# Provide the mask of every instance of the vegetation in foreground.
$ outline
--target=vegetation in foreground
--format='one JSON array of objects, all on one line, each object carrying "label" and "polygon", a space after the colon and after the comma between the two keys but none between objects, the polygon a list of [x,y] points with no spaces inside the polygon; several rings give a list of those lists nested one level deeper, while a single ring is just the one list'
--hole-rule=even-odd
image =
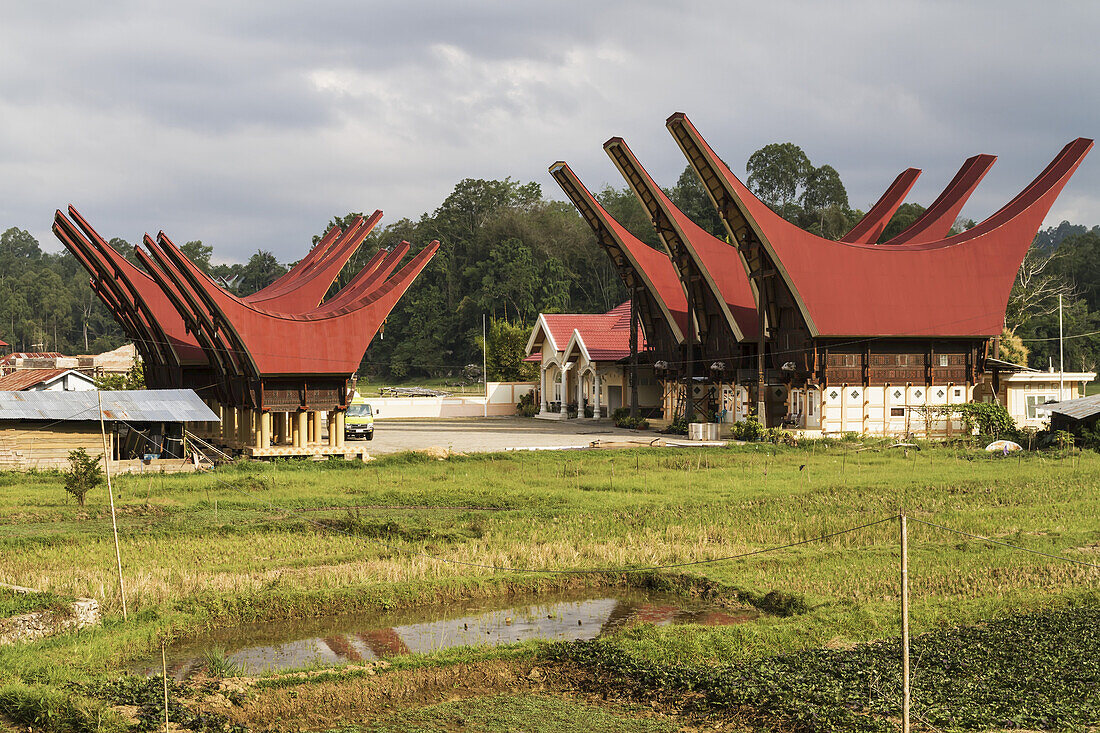
[{"label": "vegetation in foreground", "polygon": [[59,597],[51,593],[27,593],[17,592],[8,588],[0,587],[0,619],[51,609],[60,610],[65,609],[70,601]]},{"label": "vegetation in foreground", "polygon": [[[116,486],[130,619],[122,622],[105,490],[92,490],[83,508],[66,496],[61,474],[0,475],[0,581],[99,599],[107,615],[104,628],[0,650],[0,711],[20,723],[50,714],[42,730],[125,730],[127,725],[100,690],[129,663],[174,638],[196,635],[211,625],[404,606],[585,583],[653,582],[666,574],[550,576],[439,562],[428,557],[512,568],[621,568],[701,561],[801,541],[893,515],[903,509],[913,517],[1070,558],[1095,561],[1100,543],[1093,498],[1100,482],[1100,458],[1092,453],[996,456],[951,447],[901,453],[854,442],[796,448],[756,445],[727,449],[656,449],[454,457],[441,462],[411,453],[364,464],[253,464],[201,475],[125,477]],[[792,658],[806,683],[825,690],[859,687],[844,671],[881,657],[881,676],[890,676],[888,644],[872,645],[842,664],[844,650],[897,636],[897,523],[889,522],[753,558],[680,568],[700,585],[717,584],[727,592],[760,598],[775,590],[797,600],[803,612],[730,627],[641,628],[598,643],[571,663],[583,671],[611,662],[676,671],[686,679],[718,679],[722,669],[777,669],[793,680]],[[1047,609],[1096,606],[1097,570],[994,546],[911,523],[910,565],[914,634],[991,620]],[[948,727],[1005,727],[1032,703],[1008,683],[973,703],[974,714],[952,709]],[[944,671],[915,682],[917,696],[976,678],[949,644],[915,667]],[[249,712],[248,724],[263,728],[265,695],[300,693],[319,684],[303,681],[248,696],[224,711]],[[816,701],[809,712],[776,714],[809,730],[825,729],[827,701]],[[1018,670],[1033,656],[1012,635],[987,639],[986,649],[1016,656]],[[1094,689],[1100,673],[1069,658],[1050,658]],[[1056,694],[1053,726],[1077,724]],[[332,696],[355,687],[353,676],[324,682]],[[1079,633],[1066,644],[1087,650],[1097,637]],[[515,653],[532,665],[540,652],[527,646]],[[1056,629],[1037,624],[1041,634],[1059,640]],[[891,713],[869,708],[876,725]],[[651,687],[676,689],[661,677]]]}]

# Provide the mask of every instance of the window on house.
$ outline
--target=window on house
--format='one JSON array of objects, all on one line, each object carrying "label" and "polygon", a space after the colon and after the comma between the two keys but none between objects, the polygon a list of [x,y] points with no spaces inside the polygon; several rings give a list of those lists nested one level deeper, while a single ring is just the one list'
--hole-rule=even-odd
[{"label": "window on house", "polygon": [[890,417],[904,417],[904,407],[892,407],[890,410]]},{"label": "window on house", "polygon": [[944,367],[948,367],[948,355],[942,353],[939,357],[939,366]]},{"label": "window on house", "polygon": [[1029,419],[1034,419],[1038,417],[1038,411],[1039,407],[1048,401],[1054,399],[1053,395],[1042,394],[1044,395],[1026,395],[1026,414]]}]

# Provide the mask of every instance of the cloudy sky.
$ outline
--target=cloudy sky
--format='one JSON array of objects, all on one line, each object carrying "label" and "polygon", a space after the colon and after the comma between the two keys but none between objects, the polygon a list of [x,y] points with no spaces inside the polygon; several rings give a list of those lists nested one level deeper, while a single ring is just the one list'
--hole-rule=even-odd
[{"label": "cloudy sky", "polygon": [[[567,159],[590,188],[623,184],[600,146],[609,136],[622,135],[658,181],[671,186],[686,164],[662,122],[674,111],[684,111],[739,175],[751,152],[772,141],[794,141],[818,164],[832,163],[847,185],[852,205],[865,208],[909,165],[924,171],[909,199],[928,204],[970,154],[992,153],[1001,157],[962,213],[980,220],[1017,194],[1071,138],[1100,135],[1100,68],[1095,51],[1100,5],[1094,2],[672,2],[357,2],[336,0],[240,2],[68,1],[5,2],[0,30],[0,228],[26,227],[50,249],[57,248],[49,230],[53,210],[73,202],[105,236],[134,240],[163,228],[177,242],[199,239],[214,246],[219,260],[243,260],[259,247],[296,260],[333,214],[382,208],[388,222],[433,210],[462,177],[537,180],[547,194],[562,198],[546,166]],[[1093,151],[1055,205],[1047,222],[1100,223],[1100,152]]]}]

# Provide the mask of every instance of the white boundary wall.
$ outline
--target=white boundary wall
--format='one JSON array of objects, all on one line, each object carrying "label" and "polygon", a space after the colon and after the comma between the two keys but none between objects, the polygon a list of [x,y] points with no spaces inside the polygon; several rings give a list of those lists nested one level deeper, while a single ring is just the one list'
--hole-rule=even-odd
[{"label": "white boundary wall", "polygon": [[890,385],[884,386],[838,385],[830,386],[819,393],[823,402],[821,430],[828,433],[850,432],[864,434],[903,436],[907,434],[948,436],[957,435],[964,429],[961,421],[940,417],[926,421],[926,414],[922,408],[937,407],[970,402],[973,388],[955,384],[926,386],[922,385]]},{"label": "white boundary wall", "polygon": [[487,416],[507,416],[516,414],[516,406],[522,395],[535,391],[537,382],[488,382],[488,410],[483,396],[469,396],[388,398],[365,398],[372,408],[376,419],[439,418],[469,418]]}]

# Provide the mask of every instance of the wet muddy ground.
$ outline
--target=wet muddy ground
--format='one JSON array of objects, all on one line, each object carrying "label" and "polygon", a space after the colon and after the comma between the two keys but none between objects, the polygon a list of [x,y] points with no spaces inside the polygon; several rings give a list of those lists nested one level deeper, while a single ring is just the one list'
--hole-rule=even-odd
[{"label": "wet muddy ground", "polygon": [[[636,590],[607,588],[532,597],[519,597],[410,610],[247,625],[218,630],[199,638],[168,648],[169,674],[180,680],[203,668],[211,654],[225,661],[232,670],[248,676],[305,667],[376,661],[404,654],[422,654],[460,646],[491,646],[531,640],[566,640],[591,639],[635,623],[725,625],[753,621],[760,613],[750,609],[731,609],[670,594]],[[137,666],[134,671],[145,674],[160,673],[159,654]]]}]

